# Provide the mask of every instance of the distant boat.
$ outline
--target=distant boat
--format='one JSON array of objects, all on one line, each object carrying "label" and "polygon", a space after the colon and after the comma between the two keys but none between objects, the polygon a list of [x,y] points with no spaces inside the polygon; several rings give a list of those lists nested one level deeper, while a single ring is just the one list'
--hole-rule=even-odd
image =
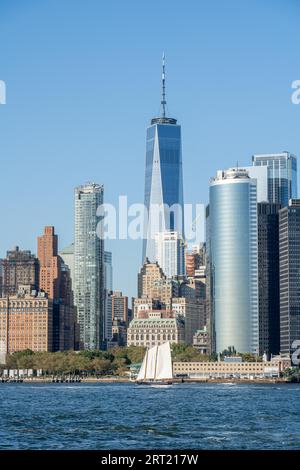
[{"label": "distant boat", "polygon": [[136,381],[137,384],[152,385],[168,385],[172,384],[173,374],[172,368],[171,353],[170,344],[171,343],[167,342],[160,345],[155,346],[147,350],[145,355],[138,375]]}]

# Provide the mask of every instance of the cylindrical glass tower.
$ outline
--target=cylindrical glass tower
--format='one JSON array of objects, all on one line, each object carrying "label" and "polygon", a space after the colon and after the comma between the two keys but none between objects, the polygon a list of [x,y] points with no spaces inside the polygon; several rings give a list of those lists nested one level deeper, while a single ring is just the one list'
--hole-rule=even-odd
[{"label": "cylindrical glass tower", "polygon": [[258,352],[258,271],[257,248],[257,215],[256,180],[250,178],[246,170],[232,168],[226,171],[218,171],[216,177],[211,180],[210,185],[209,220],[209,245],[211,296],[211,310],[216,352],[221,352],[230,346],[235,348],[237,352]]}]

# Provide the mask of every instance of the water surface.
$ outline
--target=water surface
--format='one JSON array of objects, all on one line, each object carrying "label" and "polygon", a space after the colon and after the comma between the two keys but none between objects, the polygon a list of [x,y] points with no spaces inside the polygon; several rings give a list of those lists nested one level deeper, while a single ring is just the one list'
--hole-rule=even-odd
[{"label": "water surface", "polygon": [[231,386],[227,384],[177,384],[167,387],[138,386],[132,383],[100,384],[24,384],[0,384],[0,449],[135,449],[153,449],[157,448],[174,449],[300,449],[300,386],[296,384],[235,384]]}]

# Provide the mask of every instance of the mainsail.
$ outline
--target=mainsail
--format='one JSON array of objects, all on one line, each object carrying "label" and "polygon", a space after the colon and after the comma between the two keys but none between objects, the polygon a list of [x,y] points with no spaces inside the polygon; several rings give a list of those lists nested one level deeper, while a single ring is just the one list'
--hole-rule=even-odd
[{"label": "mainsail", "polygon": [[173,379],[171,355],[170,344],[171,343],[167,342],[163,344],[155,346],[147,350],[140,369],[137,379],[138,382],[148,380],[152,381],[169,379]]},{"label": "mainsail", "polygon": [[158,352],[156,370],[156,379],[159,380],[165,379],[169,379],[173,377],[172,366],[171,355],[170,344],[171,343],[167,342],[158,347]]}]

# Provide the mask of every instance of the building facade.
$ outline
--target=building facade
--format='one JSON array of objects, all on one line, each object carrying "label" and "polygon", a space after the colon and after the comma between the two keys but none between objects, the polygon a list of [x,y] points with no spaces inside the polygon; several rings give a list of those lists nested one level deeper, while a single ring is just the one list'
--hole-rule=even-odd
[{"label": "building facade", "polygon": [[156,261],[154,264],[150,262],[149,259],[146,259],[138,275],[138,298],[145,297],[152,297],[152,290],[153,282],[157,280],[165,280],[166,277],[161,268]]},{"label": "building facade", "polygon": [[189,277],[194,277],[196,272],[196,271],[200,269],[200,267],[205,265],[205,245],[206,244],[202,243],[198,245],[194,245],[191,250],[187,251],[186,249],[185,254],[185,263],[186,275]]},{"label": "building facade", "polygon": [[211,180],[210,184],[209,201],[208,242],[209,272],[210,277],[209,286],[210,305],[209,312],[215,352],[221,352],[233,345],[238,352],[247,352],[258,353],[259,346],[258,317],[258,268],[256,180],[250,178],[244,169],[232,168],[226,171],[218,171],[216,177]]},{"label": "building facade", "polygon": [[182,163],[181,136],[181,127],[177,123],[177,119],[166,117],[165,78],[165,65],[163,60],[162,85],[162,98],[161,102],[162,112],[160,117],[153,118],[150,125],[147,130],[146,147],[145,194],[144,202],[147,210],[146,224],[144,230],[144,238],[142,264],[147,257],[151,262],[156,262],[155,251],[155,234],[159,232],[169,231],[176,231],[184,238],[183,188]]},{"label": "building facade", "polygon": [[48,299],[46,294],[41,292],[37,293],[35,291],[30,294],[30,286],[25,286],[24,290],[15,296],[4,297],[0,299],[0,347],[1,353],[12,353],[24,350],[29,349],[35,352],[52,351],[53,340],[52,333],[53,318],[52,313],[52,301]]},{"label": "building facade", "polygon": [[279,258],[280,280],[280,351],[284,354],[291,354],[293,342],[300,339],[300,199],[295,200],[290,200],[288,207],[282,208],[279,212]]},{"label": "building facade", "polygon": [[279,217],[278,213],[281,206],[280,204],[264,203],[258,203],[258,276],[259,298],[259,355],[266,353],[268,357],[272,354],[279,354],[280,348],[280,298],[279,294],[280,290],[279,279]]},{"label": "building facade", "polygon": [[74,285],[75,276],[74,271],[75,271],[74,252],[74,243],[71,243],[71,244],[64,248],[65,249],[60,250],[58,254],[63,261],[65,265],[69,267],[70,272],[70,276],[72,281],[72,285]]},{"label": "building facade", "polygon": [[77,310],[77,316],[80,327],[80,338],[82,345],[85,349],[99,349],[104,339],[104,324],[103,320],[104,298],[104,251],[103,238],[97,231],[99,227],[100,218],[97,214],[97,209],[103,202],[103,186],[93,183],[88,184],[75,188],[75,272],[74,295],[75,303]]},{"label": "building facade", "polygon": [[112,321],[117,320],[124,322],[128,325],[128,297],[121,294],[123,293],[119,291],[114,291],[111,296],[112,300]]},{"label": "building facade", "polygon": [[169,231],[161,232],[156,234],[155,239],[156,256],[155,257],[158,263],[161,267],[163,271],[167,278],[170,278],[176,276],[180,276],[185,274],[185,246],[184,241],[181,235],[177,232]]},{"label": "building facade", "polygon": [[58,301],[60,297],[61,267],[61,260],[58,255],[58,239],[53,226],[46,226],[44,229],[44,234],[37,239],[38,249],[38,257],[40,266],[39,277],[39,285],[40,289],[47,293],[50,298]]},{"label": "building facade", "polygon": [[256,362],[226,362],[222,361],[218,362],[173,362],[173,376],[185,374],[191,377],[208,378],[225,378],[232,377],[249,379],[252,378],[279,377],[280,373],[289,365],[282,361]]},{"label": "building facade", "polygon": [[70,270],[68,266],[64,264],[63,260],[58,254],[58,237],[53,226],[45,226],[43,235],[38,237],[38,257],[40,266],[39,277],[39,286],[41,290],[45,292],[53,304],[53,351],[73,350],[75,348],[76,314],[74,303]]},{"label": "building facade", "polygon": [[184,320],[185,328],[185,343],[192,345],[193,343],[193,337],[196,331],[204,327],[205,325],[205,307],[204,302],[199,299],[195,298],[188,298],[180,297],[171,299],[170,305],[169,307],[170,309],[176,317],[180,317]]},{"label": "building facade", "polygon": [[113,272],[112,257],[112,253],[108,251],[104,251],[104,271],[105,289],[108,291],[113,291]]},{"label": "building facade", "polygon": [[38,290],[39,282],[39,263],[37,258],[28,250],[21,251],[17,245],[14,250],[8,251],[6,258],[1,260],[2,272],[2,295],[5,296],[12,295],[12,296],[17,294],[20,285],[30,285],[33,290]]},{"label": "building facade", "polygon": [[207,327],[205,325],[203,328],[196,331],[193,336],[193,347],[198,350],[201,354],[208,354],[209,352],[209,347],[208,343],[209,339]]},{"label": "building facade", "polygon": [[267,167],[268,173],[268,202],[280,204],[283,206],[288,206],[289,199],[296,198],[297,196],[297,157],[289,152],[281,152],[283,153],[271,154],[258,154],[252,156],[252,162],[253,166],[263,166]]},{"label": "building facade", "polygon": [[178,344],[179,343],[183,343],[185,339],[184,321],[182,319],[175,316],[171,317],[169,312],[154,310],[156,311],[150,311],[143,315],[143,318],[134,318],[130,324],[127,333],[127,345],[132,346],[153,347],[153,346],[162,344],[167,341]]}]

